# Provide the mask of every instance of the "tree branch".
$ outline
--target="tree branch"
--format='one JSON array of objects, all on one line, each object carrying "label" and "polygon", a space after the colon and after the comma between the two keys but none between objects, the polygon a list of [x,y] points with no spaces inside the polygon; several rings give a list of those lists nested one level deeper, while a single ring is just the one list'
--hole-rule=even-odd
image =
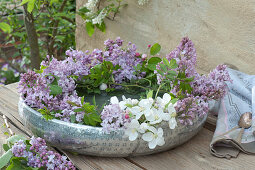
[{"label": "tree branch", "polygon": [[[48,48],[49,55],[53,55],[53,51],[55,39],[56,36],[58,31],[57,28],[60,21],[61,20],[55,20],[53,27],[52,37],[49,45],[49,50]],[[63,12],[65,6],[67,2],[67,0],[64,0],[61,5],[60,10],[59,8],[59,13]]]},{"label": "tree branch", "polygon": [[33,14],[28,12],[27,9],[27,4],[25,4],[24,6],[23,4],[24,12],[24,21],[27,34],[28,43],[30,47],[31,59],[31,67],[34,68],[39,69],[40,65],[40,55],[39,51],[38,38],[35,27],[34,23]]}]

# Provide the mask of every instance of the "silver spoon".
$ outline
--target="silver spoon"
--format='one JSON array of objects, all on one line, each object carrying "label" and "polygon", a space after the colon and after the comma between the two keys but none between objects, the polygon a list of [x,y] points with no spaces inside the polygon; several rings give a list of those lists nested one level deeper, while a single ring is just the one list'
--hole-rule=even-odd
[{"label": "silver spoon", "polygon": [[238,126],[235,127],[224,133],[218,136],[223,136],[239,128],[242,128],[239,133],[237,138],[237,142],[240,143],[241,141],[244,130],[245,129],[250,128],[252,124],[252,113],[250,112],[246,112],[242,114],[238,122]]},{"label": "silver spoon", "polygon": [[252,123],[252,113],[250,112],[246,112],[242,114],[239,120],[238,125],[238,126],[243,129],[241,129],[237,138],[237,141],[240,145],[242,137],[242,136],[245,128],[246,129],[247,129],[251,127]]}]

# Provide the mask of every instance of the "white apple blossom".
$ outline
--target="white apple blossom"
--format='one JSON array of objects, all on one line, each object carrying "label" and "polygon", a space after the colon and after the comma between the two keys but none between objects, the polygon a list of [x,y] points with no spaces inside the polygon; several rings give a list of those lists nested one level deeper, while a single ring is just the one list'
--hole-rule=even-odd
[{"label": "white apple blossom", "polygon": [[132,121],[126,125],[127,129],[125,131],[125,136],[128,136],[130,141],[132,141],[136,140],[139,134],[138,131],[140,130],[140,126],[139,122],[135,119],[132,119]]},{"label": "white apple blossom", "polygon": [[132,113],[132,115],[134,115],[136,120],[140,119],[140,117],[145,113],[141,112],[141,108],[139,106],[135,106],[131,108],[127,108],[128,111]]},{"label": "white apple blossom", "polygon": [[164,109],[167,104],[171,101],[171,96],[167,93],[166,92],[163,96],[163,98],[157,97],[156,102],[157,103],[159,107]]},{"label": "white apple blossom", "polygon": [[174,107],[175,105],[174,106],[171,102],[168,106],[168,112],[170,115],[169,123],[169,127],[170,129],[174,129],[177,125],[177,122],[175,116],[176,118],[176,111]]},{"label": "white apple blossom", "polygon": [[115,96],[114,96],[110,98],[110,103],[113,104],[118,104],[120,106],[121,110],[122,110],[126,109],[127,105],[126,107],[126,102],[125,101],[121,101],[119,102],[118,98]]},{"label": "white apple blossom", "polygon": [[148,142],[149,147],[150,149],[154,149],[157,145],[162,146],[165,144],[164,138],[163,135],[163,130],[162,128],[158,128],[158,131],[155,127],[151,126],[147,129],[150,131],[142,135],[142,139]]},{"label": "white apple blossom", "polygon": [[147,123],[143,123],[140,125],[139,132],[141,133],[145,133],[145,131],[149,128],[149,124]]},{"label": "white apple blossom", "polygon": [[163,121],[164,120],[169,120],[169,118],[168,114],[164,113],[162,109],[157,109],[153,108],[151,109],[152,113],[148,116],[146,116],[146,118],[149,122],[150,120],[150,124],[157,124]]}]

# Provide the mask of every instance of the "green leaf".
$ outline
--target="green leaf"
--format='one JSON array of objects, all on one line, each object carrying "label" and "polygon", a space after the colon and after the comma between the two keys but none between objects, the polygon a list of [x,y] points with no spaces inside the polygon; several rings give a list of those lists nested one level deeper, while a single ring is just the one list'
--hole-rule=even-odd
[{"label": "green leaf", "polygon": [[12,144],[13,144],[19,141],[20,140],[24,140],[25,142],[26,139],[27,138],[22,135],[15,135],[10,137],[7,139],[7,142],[11,143]]},{"label": "green leaf", "polygon": [[176,69],[178,66],[178,64],[177,64],[175,59],[171,59],[170,63],[170,67],[173,69]]},{"label": "green leaf", "polygon": [[5,32],[10,33],[11,31],[11,26],[9,24],[2,22],[0,22],[0,29],[1,29]]},{"label": "green leaf", "polygon": [[157,70],[158,73],[162,76],[164,76],[164,72],[160,70]]},{"label": "green leaf", "polygon": [[20,5],[21,6],[29,2],[30,1],[32,0],[23,0]]},{"label": "green leaf", "polygon": [[93,26],[92,22],[86,22],[86,30],[89,36],[91,37],[93,35],[95,30],[94,29],[94,24]]},{"label": "green leaf", "polygon": [[165,72],[167,72],[167,66],[163,64],[160,64],[160,68]]},{"label": "green leaf", "polygon": [[27,5],[27,11],[30,13],[33,11],[35,3],[36,0],[30,0]]},{"label": "green leaf", "polygon": [[74,112],[84,112],[84,108],[76,108],[78,109],[74,109]]},{"label": "green leaf", "polygon": [[79,9],[79,12],[86,13],[90,11],[90,10],[85,7],[83,7]]},{"label": "green leaf", "polygon": [[7,145],[9,144],[3,144],[3,148],[6,152],[11,148]]},{"label": "green leaf", "polygon": [[83,106],[84,102],[84,95],[81,99],[81,103]]},{"label": "green leaf", "polygon": [[4,135],[9,136],[11,135],[7,132],[4,132]]},{"label": "green leaf", "polygon": [[70,119],[71,117],[71,123],[75,123],[76,119],[76,118],[75,114],[71,114]]},{"label": "green leaf", "polygon": [[161,58],[157,57],[153,57],[148,60],[148,64],[153,64],[157,65],[158,63],[162,61]]},{"label": "green leaf", "polygon": [[90,118],[97,122],[101,123],[102,121],[100,115],[96,114],[97,113],[93,113],[89,115]]},{"label": "green leaf", "polygon": [[3,154],[0,158],[0,169],[7,165],[12,157],[13,155],[11,150],[8,150],[7,152]]},{"label": "green leaf", "polygon": [[153,96],[153,90],[150,90],[147,94],[147,99],[150,98],[154,97]]},{"label": "green leaf", "polygon": [[50,90],[50,92],[51,90],[50,95],[55,95],[53,96],[57,95],[62,94],[62,88],[61,87],[57,85],[49,84]]},{"label": "green leaf", "polygon": [[105,32],[106,30],[106,26],[104,22],[100,23],[102,24],[96,24],[96,26],[100,31]]},{"label": "green leaf", "polygon": [[175,98],[171,100],[171,103],[174,104],[178,101],[178,98]]},{"label": "green leaf", "polygon": [[168,75],[175,76],[177,75],[176,71],[172,70],[168,70],[167,73]]},{"label": "green leaf", "polygon": [[83,120],[86,125],[89,125],[89,118],[85,113]]},{"label": "green leaf", "polygon": [[[40,170],[37,168],[28,167],[26,162],[27,160],[25,158],[21,157],[13,157],[10,161],[10,165],[5,169],[8,170]],[[39,169],[41,170],[41,168]]]},{"label": "green leaf", "polygon": [[187,77],[189,78],[184,78],[184,81],[189,82],[193,81],[194,79],[194,77]]},{"label": "green leaf", "polygon": [[149,64],[148,63],[147,68],[152,71],[156,70],[156,64]]},{"label": "green leaf", "polygon": [[151,47],[150,52],[151,55],[155,55],[161,50],[161,46],[157,43],[155,44]]},{"label": "green leaf", "polygon": [[51,7],[53,3],[56,3],[60,1],[58,0],[50,0],[50,5]]},{"label": "green leaf", "polygon": [[89,116],[88,115],[89,125],[94,126],[96,126],[97,122],[96,124],[96,121],[95,121]]},{"label": "green leaf", "polygon": [[84,109],[86,113],[91,113],[95,112],[95,106],[94,105],[90,105],[90,103],[85,103],[83,106]]},{"label": "green leaf", "polygon": [[165,58],[163,58],[163,63],[170,69],[171,69],[171,65],[167,59]]}]

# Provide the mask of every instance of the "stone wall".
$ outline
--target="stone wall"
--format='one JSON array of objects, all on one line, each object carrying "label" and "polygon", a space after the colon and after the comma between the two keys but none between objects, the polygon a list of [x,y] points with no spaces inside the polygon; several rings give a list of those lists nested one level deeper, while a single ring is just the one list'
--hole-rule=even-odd
[{"label": "stone wall", "polygon": [[[179,43],[182,37],[187,36],[193,41],[197,50],[198,62],[198,68],[206,72],[214,68],[217,64],[226,63],[231,64],[237,67],[242,71],[251,74],[255,74],[255,41],[255,0],[176,0],[149,0],[148,4],[144,6],[139,6],[136,0],[128,0],[128,6],[121,10],[114,21],[106,20],[107,29],[105,34],[97,30],[91,38],[87,34],[84,25],[84,21],[77,15],[77,22],[76,39],[77,49],[84,51],[88,49],[98,48],[102,48],[104,40],[109,38],[114,39],[119,36],[126,41],[130,41],[136,44],[141,51],[146,49],[147,45],[157,42],[161,44],[163,51],[162,56],[174,49]],[[88,0],[77,0],[77,9],[83,6]]]}]

